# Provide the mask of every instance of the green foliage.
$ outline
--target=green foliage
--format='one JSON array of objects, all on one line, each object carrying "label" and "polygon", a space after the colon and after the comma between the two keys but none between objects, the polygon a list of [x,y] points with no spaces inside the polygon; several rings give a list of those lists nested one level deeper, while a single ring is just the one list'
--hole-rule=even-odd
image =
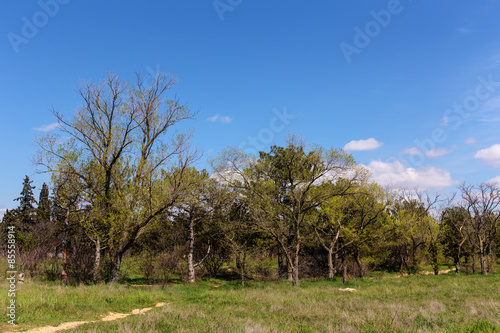
[{"label": "green foliage", "polygon": [[43,182],[42,188],[40,192],[37,211],[37,220],[40,221],[50,221],[51,217],[51,201],[49,198],[49,189],[47,184]]},{"label": "green foliage", "polygon": [[36,186],[32,186],[32,182],[26,174],[23,183],[23,188],[21,192],[19,197],[14,200],[19,201],[19,206],[17,209],[16,219],[19,221],[21,227],[25,230],[36,221],[36,212],[35,205],[37,204],[33,192]]}]

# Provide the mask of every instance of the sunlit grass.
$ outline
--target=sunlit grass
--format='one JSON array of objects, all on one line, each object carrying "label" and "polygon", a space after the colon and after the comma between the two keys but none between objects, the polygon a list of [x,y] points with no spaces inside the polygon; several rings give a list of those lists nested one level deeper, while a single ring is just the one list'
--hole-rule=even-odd
[{"label": "sunlit grass", "polygon": [[[440,276],[414,276],[398,278],[377,278],[349,281],[346,286],[337,281],[302,281],[300,288],[293,288],[289,282],[250,282],[244,289],[236,283],[219,280],[209,280],[191,285],[171,285],[165,288],[158,287],[86,286],[65,288],[35,284],[20,286],[18,300],[22,307],[19,319],[23,327],[56,324],[66,321],[96,319],[110,311],[117,312],[129,312],[134,308],[151,306],[160,301],[167,302],[166,306],[152,310],[143,315],[135,315],[114,322],[85,324],[72,332],[418,332],[500,332],[500,275],[479,276],[456,276],[452,273]],[[338,289],[346,287],[355,288],[356,292],[346,292]]]}]

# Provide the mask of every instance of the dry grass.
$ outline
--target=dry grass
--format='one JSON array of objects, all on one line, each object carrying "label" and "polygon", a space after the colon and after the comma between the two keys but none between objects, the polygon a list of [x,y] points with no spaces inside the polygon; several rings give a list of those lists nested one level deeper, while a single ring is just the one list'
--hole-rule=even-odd
[{"label": "dry grass", "polygon": [[[139,293],[148,292],[160,301],[166,300],[170,304],[141,315],[132,316],[113,322],[83,325],[70,332],[500,332],[500,275],[480,276],[456,276],[450,274],[441,276],[411,276],[398,279],[354,280],[344,286],[339,282],[323,281],[304,281],[300,288],[293,288],[288,282],[270,283],[250,283],[244,289],[232,282],[207,281],[194,285],[178,285],[162,289],[135,288]],[[338,290],[345,287],[354,288],[356,292],[345,292]],[[94,287],[84,287],[91,293]],[[215,283],[221,287],[214,288]]]}]

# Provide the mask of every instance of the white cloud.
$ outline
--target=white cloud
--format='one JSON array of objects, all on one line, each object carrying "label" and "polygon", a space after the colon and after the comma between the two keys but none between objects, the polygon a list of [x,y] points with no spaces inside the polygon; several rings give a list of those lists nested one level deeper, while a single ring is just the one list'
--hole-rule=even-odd
[{"label": "white cloud", "polygon": [[500,167],[500,144],[495,144],[491,146],[491,147],[477,151],[477,152],[474,157],[481,160],[486,163],[493,166],[494,167]]},{"label": "white cloud", "polygon": [[434,158],[446,155],[453,151],[455,149],[438,148],[437,149],[433,149],[425,152],[426,157],[430,158]]},{"label": "white cloud", "polygon": [[360,140],[356,141],[354,140],[348,143],[344,146],[344,150],[349,151],[359,151],[374,150],[382,146],[383,144],[382,142],[378,142],[375,138],[370,138],[366,140]]},{"label": "white cloud", "polygon": [[217,114],[211,117],[207,118],[207,121],[212,122],[230,123],[232,120],[232,118],[228,116],[220,116],[217,112]]},{"label": "white cloud", "polygon": [[406,155],[417,155],[422,153],[420,148],[415,147],[411,147],[409,148],[405,148],[401,153],[401,154]]},{"label": "white cloud", "polygon": [[367,168],[372,174],[372,179],[381,185],[392,185],[398,188],[408,188],[431,189],[429,188],[440,189],[458,184],[452,179],[449,171],[434,167],[429,167],[409,168],[403,165],[400,161],[388,162],[383,162],[379,160],[375,161],[371,161]]},{"label": "white cloud", "polygon": [[0,221],[2,220],[4,215],[5,215],[7,209],[0,209]]},{"label": "white cloud", "polygon": [[467,144],[473,144],[477,142],[477,141],[474,137],[470,137],[464,142]]},{"label": "white cloud", "polygon": [[500,187],[500,176],[496,176],[498,177],[495,177],[491,179],[488,181],[487,182],[487,183],[491,183],[495,185]]},{"label": "white cloud", "polygon": [[420,155],[424,154],[427,158],[434,158],[446,155],[456,149],[456,147],[455,146],[450,149],[444,148],[439,148],[430,150],[423,152],[420,148],[416,147],[407,148],[402,151],[401,154],[406,155]]},{"label": "white cloud", "polygon": [[44,125],[38,128],[35,128],[36,131],[47,132],[60,127],[62,126],[58,123],[51,123],[53,124]]}]

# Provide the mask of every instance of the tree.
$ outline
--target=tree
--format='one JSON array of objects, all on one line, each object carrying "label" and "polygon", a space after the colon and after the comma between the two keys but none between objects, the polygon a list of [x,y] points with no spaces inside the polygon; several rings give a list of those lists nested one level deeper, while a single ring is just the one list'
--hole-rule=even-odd
[{"label": "tree", "polygon": [[494,239],[497,233],[500,219],[500,190],[495,185],[484,183],[476,186],[464,184],[460,186],[462,201],[462,208],[468,212],[467,218],[465,219],[467,236],[480,255],[481,274],[487,275],[487,268],[486,257],[491,251]]},{"label": "tree", "polygon": [[[435,229],[437,225],[437,221],[430,214],[431,210],[439,200],[439,195],[432,195],[427,192],[402,190],[395,199],[390,209],[388,219],[389,223],[387,237],[387,241],[392,249],[397,269],[400,273],[405,267],[409,274],[416,273],[419,269],[420,264],[426,254],[426,247],[436,233]],[[437,242],[436,238],[433,242]]]},{"label": "tree", "polygon": [[[309,218],[312,211],[324,202],[339,193],[325,191],[324,188],[335,179],[341,176],[348,176],[348,172],[354,164],[353,157],[342,150],[336,149],[325,150],[319,147],[307,151],[305,144],[297,138],[290,138],[286,147],[272,146],[269,153],[261,152],[259,158],[251,158],[236,150],[230,150],[222,154],[214,165],[218,177],[234,187],[244,189],[244,196],[248,198],[252,206],[253,217],[260,229],[270,234],[277,242],[281,248],[286,258],[294,287],[299,285],[299,275],[300,253],[302,241],[302,233],[311,222]],[[352,172],[351,177],[355,178],[358,173]]]},{"label": "tree", "polygon": [[222,223],[221,228],[227,244],[231,249],[236,259],[236,267],[240,276],[242,286],[245,286],[246,263],[247,257],[252,248],[256,247],[257,240],[263,235],[258,230],[252,218],[252,213],[249,208],[250,206],[246,200],[246,199],[233,192],[232,195],[232,203],[229,208],[229,213],[226,220]]},{"label": "tree", "polygon": [[80,178],[88,190],[93,210],[99,212],[101,221],[108,224],[110,237],[108,247],[112,262],[112,282],[118,282],[122,258],[125,252],[133,245],[139,234],[144,228],[175,204],[185,189],[183,178],[185,170],[195,158],[195,154],[190,152],[188,143],[191,134],[177,133],[169,137],[171,128],[183,120],[192,118],[194,114],[184,105],[179,104],[178,98],[168,99],[166,95],[175,83],[175,79],[161,74],[156,77],[150,86],[146,86],[142,77],[138,73],[136,83],[131,87],[125,82],[120,81],[117,75],[109,73],[107,78],[97,83],[90,83],[81,87],[79,93],[83,100],[82,106],[76,112],[72,120],[66,120],[62,114],[54,111],[61,130],[69,139],[61,140],[56,136],[48,135],[39,140],[40,150],[36,160],[46,173],[69,173]]},{"label": "tree", "polygon": [[189,181],[189,188],[186,193],[176,206],[176,210],[175,219],[181,222],[184,228],[187,232],[188,248],[187,260],[188,270],[188,282],[194,283],[196,278],[195,272],[195,268],[201,265],[210,253],[211,245],[208,243],[208,248],[206,253],[199,261],[195,263],[194,258],[196,237],[200,232],[203,226],[202,223],[207,223],[210,218],[211,211],[216,204],[214,201],[216,194],[214,191],[214,181],[210,179],[208,173],[204,170],[200,172],[193,168],[189,168],[186,172],[186,177]]},{"label": "tree", "polygon": [[15,213],[17,220],[20,224],[22,230],[24,231],[29,230],[30,226],[34,224],[36,220],[36,210],[35,205],[37,205],[36,199],[34,197],[33,191],[35,188],[35,186],[31,186],[32,182],[27,174],[23,181],[23,188],[20,194],[20,197],[16,198],[15,201],[19,201],[19,207],[17,208]]},{"label": "tree", "polygon": [[468,226],[466,222],[470,219],[469,213],[465,208],[458,206],[453,207],[448,207],[443,211],[441,221],[441,232],[443,236],[443,241],[445,248],[446,254],[452,257],[455,263],[455,272],[458,276],[459,272],[460,261],[463,254],[462,250],[464,246],[469,234],[466,230]]},{"label": "tree", "polygon": [[49,198],[49,189],[47,184],[43,182],[42,188],[40,192],[37,211],[37,220],[40,221],[50,221],[51,217],[51,202]]},{"label": "tree", "polygon": [[32,185],[33,181],[26,175],[23,181],[22,190],[19,197],[13,200],[19,201],[19,206],[16,208],[6,212],[5,216],[3,217],[3,221],[10,223],[16,226],[17,240],[18,245],[24,250],[28,251],[36,247],[36,240],[32,232],[37,220],[36,215],[36,207],[37,203],[34,197],[33,191],[36,187]]},{"label": "tree", "polygon": [[54,201],[56,217],[56,221],[59,220],[62,222],[62,238],[61,242],[62,252],[61,279],[62,286],[68,285],[68,255],[67,251],[69,240],[70,229],[81,222],[80,217],[75,215],[89,209],[85,207],[84,190],[84,184],[76,177],[70,173],[64,173],[53,176],[54,188]]},{"label": "tree", "polygon": [[[346,281],[346,257],[349,250],[351,251],[359,267],[361,276],[362,276],[362,268],[360,256],[363,244],[369,241],[371,231],[370,226],[374,224],[382,213],[384,212],[388,204],[387,197],[384,190],[374,183],[360,182],[356,182],[352,183],[342,179],[335,184],[336,189],[327,189],[327,190],[344,194],[329,199],[322,204],[319,208],[319,216],[318,221],[313,227],[319,243],[327,252],[328,270],[328,276],[331,280],[336,272],[336,263],[339,252],[342,254],[343,268],[343,276],[344,284]],[[335,263],[332,257],[335,255]]]}]

